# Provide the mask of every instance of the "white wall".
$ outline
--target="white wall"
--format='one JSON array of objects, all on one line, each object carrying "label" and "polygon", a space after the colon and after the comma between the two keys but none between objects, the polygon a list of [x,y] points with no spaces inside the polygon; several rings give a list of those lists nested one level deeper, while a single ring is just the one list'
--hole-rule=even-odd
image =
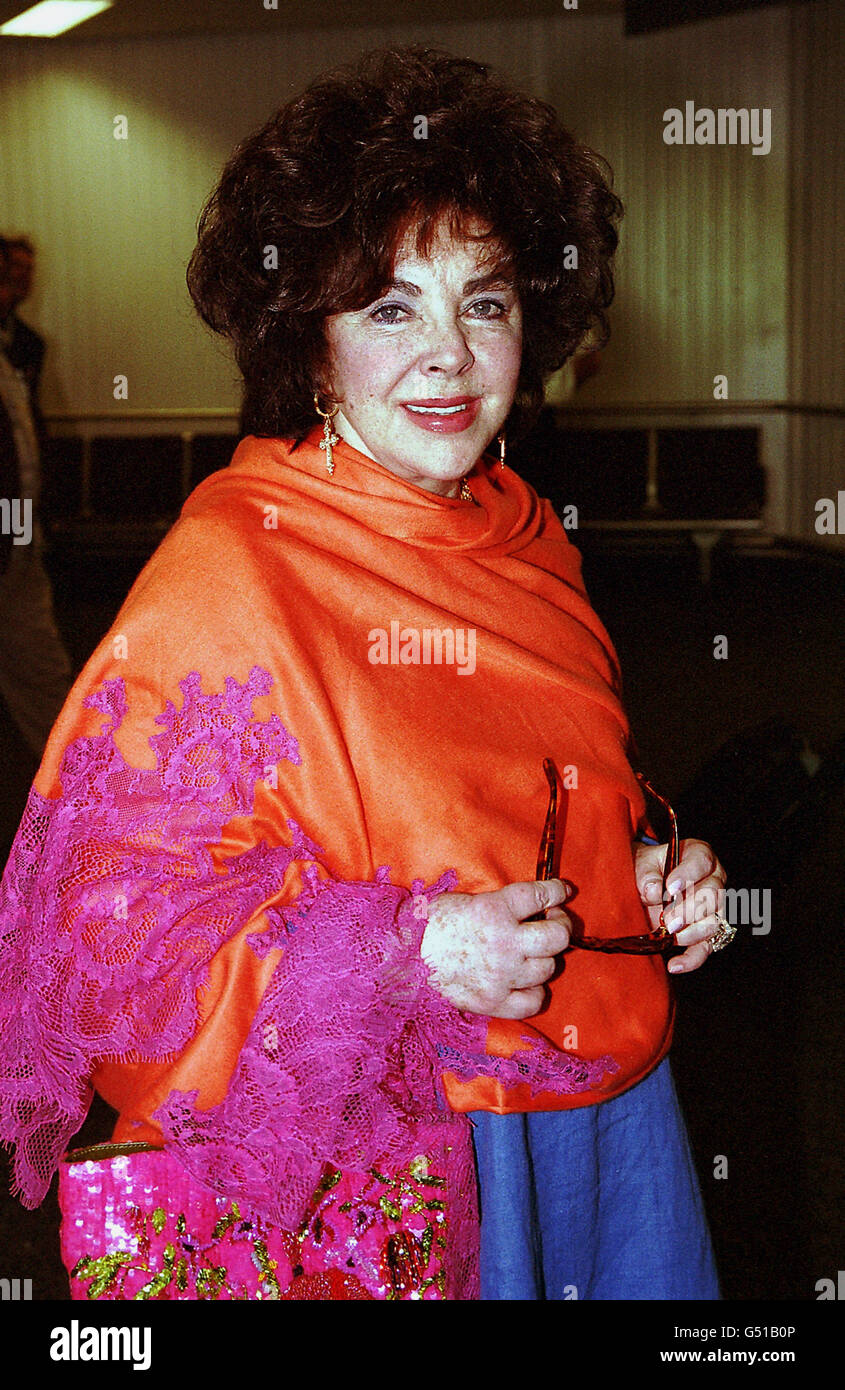
[{"label": "white wall", "polygon": [[790,415],[790,454],[788,502],[788,528],[792,534],[814,536],[817,499],[834,498],[845,485],[845,421],[840,413],[845,399],[845,94],[845,17],[840,3],[802,5],[792,16],[791,161],[789,268],[791,346],[789,396],[797,405],[837,407],[840,414],[803,411]]},{"label": "white wall", "polygon": [[[0,227],[31,232],[40,247],[40,282],[28,314],[51,344],[44,405],[55,413],[197,412],[236,408],[236,374],[224,351],[195,320],[183,283],[198,212],[232,146],[319,71],[387,41],[435,41],[457,53],[488,60],[523,87],[555,102],[569,126],[608,157],[616,171],[616,187],[627,204],[610,347],[598,376],[579,394],[579,405],[686,402],[712,408],[714,375],[727,375],[730,402],[817,400],[819,348],[795,308],[796,177],[788,166],[791,146],[807,156],[807,139],[798,140],[806,77],[813,71],[812,109],[818,114],[836,83],[828,50],[836,0],[790,8],[783,6],[635,38],[623,36],[621,15],[590,17],[584,9],[526,21],[390,27],[187,38],[126,43],[0,45],[0,155],[4,203]],[[663,140],[663,110],[688,100],[704,107],[770,107],[774,139],[770,154],[755,157],[748,146],[667,146]],[[786,470],[786,438],[781,419],[767,442],[772,480],[771,524],[798,532],[807,499],[796,501]],[[805,234],[824,235],[813,206],[827,179],[822,152],[814,148],[805,208]],[[814,311],[825,306],[824,290],[814,270],[820,251],[807,248],[803,275],[812,285]],[[113,377],[122,372],[130,379],[126,405],[113,400]],[[128,116],[129,140],[113,139],[113,119]],[[836,396],[840,386],[829,368],[823,390]]]}]

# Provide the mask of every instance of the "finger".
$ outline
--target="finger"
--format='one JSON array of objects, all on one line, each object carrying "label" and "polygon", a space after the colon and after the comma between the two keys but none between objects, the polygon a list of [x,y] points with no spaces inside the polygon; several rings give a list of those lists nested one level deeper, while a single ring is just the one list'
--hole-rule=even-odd
[{"label": "finger", "polygon": [[554,956],[565,950],[569,944],[570,928],[569,918],[564,915],[562,919],[521,924],[516,937],[516,944],[524,957],[543,957]]},{"label": "finger", "polygon": [[708,940],[690,946],[682,955],[673,958],[668,964],[667,970],[672,974],[689,973],[701,967],[709,958],[711,950]]},{"label": "finger", "polygon": [[560,906],[572,892],[570,886],[559,879],[549,879],[530,882],[517,882],[506,885],[499,891],[515,918],[520,922],[551,907]]},{"label": "finger", "polygon": [[727,879],[725,871],[709,845],[697,840],[683,840],[681,847],[681,856],[678,864],[667,880],[667,891],[674,894],[713,875],[723,887]]},{"label": "finger", "polygon": [[659,905],[663,899],[662,876],[653,876],[638,880],[638,888],[641,901],[648,905]]},{"label": "finger", "polygon": [[646,903],[655,904],[661,902],[663,870],[668,850],[668,844],[648,845],[638,842],[636,846],[635,861],[635,879],[641,900]]},{"label": "finger", "polygon": [[514,989],[520,991],[544,984],[552,977],[556,968],[556,963],[553,957],[547,956],[527,958],[520,965],[514,975],[513,984]]},{"label": "finger", "polygon": [[715,917],[717,913],[724,913],[725,903],[725,893],[718,881],[711,878],[676,896],[671,905],[665,908],[663,918],[664,924],[671,931],[678,931],[683,927]]},{"label": "finger", "polygon": [[721,924],[721,918],[714,916],[710,916],[684,928],[676,933],[675,940],[681,945],[686,947],[699,943],[708,943],[719,931]]},{"label": "finger", "polygon": [[522,1020],[530,1018],[540,1012],[545,1001],[545,989],[540,986],[527,989],[512,991],[497,1012],[496,1016],[506,1019],[517,1020]]}]

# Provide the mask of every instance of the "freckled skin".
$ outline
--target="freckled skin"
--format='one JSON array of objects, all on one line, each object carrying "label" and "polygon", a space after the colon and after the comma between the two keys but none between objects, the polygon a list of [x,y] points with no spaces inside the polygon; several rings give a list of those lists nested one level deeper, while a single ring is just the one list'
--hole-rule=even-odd
[{"label": "freckled skin", "polygon": [[[529,1018],[538,1012],[544,1001],[543,985],[555,971],[554,956],[567,947],[569,920],[560,906],[569,891],[559,879],[542,882],[514,883],[494,892],[475,895],[444,893],[433,902],[421,950],[423,958],[432,969],[432,985],[457,1007],[465,1011],[513,1019]],[[525,921],[539,911],[545,915],[540,921]]]},{"label": "freckled skin", "polygon": [[[522,348],[522,311],[513,285],[502,281],[474,289],[469,282],[491,273],[489,254],[478,243],[453,240],[442,226],[432,245],[430,258],[420,259],[407,236],[398,250],[393,273],[398,284],[365,309],[329,317],[325,329],[331,357],[330,380],[325,384],[342,403],[333,428],[349,444],[415,485],[444,496],[457,496],[459,485],[501,427],[509,413],[518,380]],[[460,434],[437,435],[419,427],[404,409],[404,402],[463,396],[481,398],[476,420]]]},{"label": "freckled skin", "polygon": [[[342,405],[332,425],[346,442],[414,485],[443,496],[457,496],[461,482],[507,419],[518,381],[522,348],[522,311],[512,283],[498,279],[484,285],[472,284],[493,271],[479,244],[452,239],[442,225],[425,260],[416,255],[410,235],[399,247],[393,271],[395,283],[373,306],[329,318],[325,327],[331,362],[330,379],[323,384]],[[432,984],[450,1001],[465,1011],[518,1019],[532,1016],[543,1004],[543,983],[555,972],[554,956],[568,945],[567,918],[557,905],[565,898],[565,886],[556,880],[545,883],[508,885],[498,891],[476,895],[443,894],[431,905],[421,951],[432,972]],[[455,434],[436,434],[420,427],[404,408],[406,402],[457,397],[478,397],[478,412],[467,428]],[[548,909],[548,919],[523,925],[522,919]]]},{"label": "freckled skin", "polygon": [[[488,246],[452,238],[442,223],[427,259],[418,256],[411,234],[400,244],[393,269],[394,283],[372,306],[330,317],[325,324],[330,363],[327,378],[319,385],[341,403],[333,428],[350,445],[412,484],[444,497],[458,496],[461,482],[505,423],[516,391],[522,352],[522,310],[512,282],[496,277]],[[562,907],[567,890],[558,879],[545,882],[508,884],[496,891],[479,894],[442,894],[432,903],[421,948],[435,988],[461,1010],[517,1020],[534,1016],[544,1004],[544,985],[556,971],[555,956],[567,948],[569,920]],[[417,424],[407,402],[472,397],[478,412],[459,433],[435,433]],[[696,969],[710,955],[708,940],[718,928],[716,918],[689,907],[681,942],[690,949],[670,964],[673,971]],[[679,871],[688,870],[691,883],[710,885],[725,876],[708,846],[686,841]],[[632,851],[643,896],[663,845]],[[478,223],[468,229],[476,233],[487,229]]]}]

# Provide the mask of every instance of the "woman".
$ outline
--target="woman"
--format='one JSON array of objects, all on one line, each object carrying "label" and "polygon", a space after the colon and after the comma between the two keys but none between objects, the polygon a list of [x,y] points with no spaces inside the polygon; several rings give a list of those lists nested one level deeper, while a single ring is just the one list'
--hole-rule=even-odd
[{"label": "woman", "polygon": [[[578,558],[551,509],[505,465],[505,441],[540,405],[543,381],[606,318],[618,206],[596,158],[560,129],[551,107],[506,90],[479,64],[413,48],[374,55],[313,85],[235,152],[202,218],[188,283],[202,317],[231,340],[244,378],[245,438],[229,467],[197,488],[83,673],[54,731],[4,883],[7,1087],[3,1136],[18,1143],[17,1180],[27,1202],[38,1201],[95,1088],[118,1110],[114,1149],[72,1155],[61,1166],[65,1253],[75,1297],[478,1298],[477,1165],[483,1298],[716,1298],[707,1232],[666,1065],[673,1014],[663,956],[570,949],[570,938],[643,936],[659,925],[665,847],[641,842],[645,803],[629,764],[615,653],[582,588]],[[707,846],[689,840],[669,883],[676,972],[697,968],[730,934],[713,909],[725,876]],[[531,879],[548,803],[547,776],[556,783],[543,878]],[[553,876],[556,836],[566,880]]]}]

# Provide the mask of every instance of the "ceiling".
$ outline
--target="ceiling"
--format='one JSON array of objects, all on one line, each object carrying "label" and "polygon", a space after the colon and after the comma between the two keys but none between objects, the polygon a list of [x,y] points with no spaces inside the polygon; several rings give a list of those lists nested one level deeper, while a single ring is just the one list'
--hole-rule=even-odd
[{"label": "ceiling", "polygon": [[[266,9],[264,0],[114,0],[113,7],[62,36],[61,42],[75,42],[245,30],[275,32],[281,27],[292,29],[376,25],[400,22],[432,22],[510,19],[562,12],[565,0],[422,0],[335,0],[330,5],[324,0],[277,0],[277,9]],[[625,0],[580,0],[579,11],[583,14],[622,12]],[[0,0],[0,24],[27,8],[35,0]],[[47,43],[55,40],[1,38],[0,43]]]}]

